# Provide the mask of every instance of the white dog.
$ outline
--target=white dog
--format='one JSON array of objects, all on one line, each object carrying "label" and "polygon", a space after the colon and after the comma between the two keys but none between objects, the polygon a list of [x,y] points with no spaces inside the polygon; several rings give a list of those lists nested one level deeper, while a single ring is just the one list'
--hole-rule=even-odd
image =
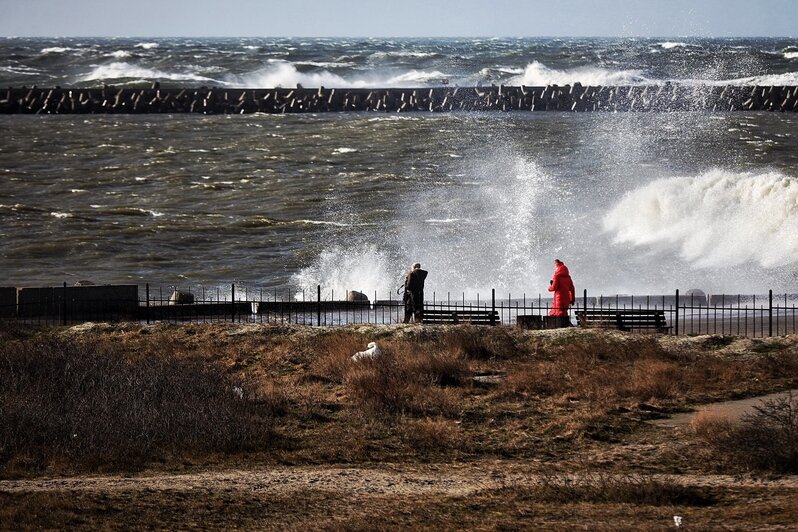
[{"label": "white dog", "polygon": [[358,361],[368,359],[374,359],[379,357],[382,353],[378,346],[377,346],[376,342],[369,342],[367,350],[355,353],[351,358],[354,361]]}]

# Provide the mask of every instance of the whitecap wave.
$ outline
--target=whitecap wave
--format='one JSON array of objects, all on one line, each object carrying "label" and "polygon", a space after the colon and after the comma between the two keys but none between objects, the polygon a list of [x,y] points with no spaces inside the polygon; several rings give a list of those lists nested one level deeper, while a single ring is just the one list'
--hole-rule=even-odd
[{"label": "whitecap wave", "polygon": [[688,47],[689,45],[687,43],[683,42],[666,41],[664,42],[657,43],[657,45],[664,49],[668,50],[671,49]]},{"label": "whitecap wave", "polygon": [[410,70],[406,72],[396,75],[387,79],[384,86],[397,86],[408,82],[415,83],[422,83],[446,78],[445,74],[439,71]]},{"label": "whitecap wave", "polygon": [[40,52],[42,55],[59,54],[67,52],[73,50],[73,48],[65,47],[46,47],[48,48],[43,48]]},{"label": "whitecap wave", "polygon": [[798,51],[791,51],[787,52],[784,52],[784,58],[787,59],[798,59]]},{"label": "whitecap wave", "polygon": [[513,85],[544,86],[553,84],[562,85],[570,85],[578,82],[584,86],[619,85],[635,85],[653,83],[639,70],[611,70],[598,67],[586,66],[562,70],[550,68],[537,61],[535,61],[527,65],[523,74],[511,79],[508,83]]},{"label": "whitecap wave", "polygon": [[292,64],[299,66],[309,66],[319,68],[346,68],[355,66],[355,63],[349,62],[344,62],[332,61],[328,62],[320,61],[299,61]]},{"label": "whitecap wave", "polygon": [[141,42],[143,43],[139,43],[134,46],[136,48],[140,48],[146,50],[154,49],[159,47],[159,44],[154,42]]},{"label": "whitecap wave", "polygon": [[362,77],[346,77],[323,70],[311,72],[300,72],[295,66],[300,63],[294,63],[282,60],[272,59],[263,67],[253,72],[237,76],[229,76],[224,82],[232,86],[241,87],[294,87],[298,84],[308,87],[347,88],[368,88],[373,87],[386,88],[407,86],[410,82],[421,84],[434,80],[438,80],[447,77],[439,71],[411,70],[388,74],[371,73]]},{"label": "whitecap wave", "polygon": [[697,176],[659,179],[626,194],[603,218],[604,229],[614,235],[614,243],[646,248],[677,256],[698,268],[720,268],[737,266],[748,263],[758,264],[765,268],[774,268],[798,262],[798,180],[778,172],[758,173],[738,173],[716,169]]},{"label": "whitecap wave", "polygon": [[315,72],[299,72],[292,63],[281,60],[270,60],[266,66],[250,73],[237,76],[231,76],[226,79],[226,83],[239,87],[262,87],[266,88],[277,87],[294,87],[298,84],[310,87],[324,86],[329,87],[350,87],[359,85],[351,83],[342,77],[327,71]]},{"label": "whitecap wave", "polygon": [[107,57],[113,57],[119,59],[127,58],[131,56],[132,55],[129,51],[125,50],[118,50],[107,54]]},{"label": "whitecap wave", "polygon": [[93,70],[79,79],[79,81],[99,81],[123,79],[149,80],[158,79],[162,79],[178,81],[199,81],[220,83],[220,81],[193,73],[167,72],[134,65],[123,62],[114,62],[109,64],[98,66]]},{"label": "whitecap wave", "polygon": [[391,57],[395,58],[399,57],[410,58],[422,58],[433,57],[439,55],[435,52],[406,51],[389,51],[387,52],[381,51],[372,54],[368,57],[375,59],[383,59]]}]

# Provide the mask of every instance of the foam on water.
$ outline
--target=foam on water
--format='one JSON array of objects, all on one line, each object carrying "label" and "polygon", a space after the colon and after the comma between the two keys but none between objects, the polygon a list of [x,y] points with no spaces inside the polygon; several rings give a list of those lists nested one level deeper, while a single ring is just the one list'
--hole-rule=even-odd
[{"label": "foam on water", "polygon": [[665,41],[667,42],[656,43],[662,48],[668,50],[678,48],[684,48],[689,46],[687,43],[681,42]]},{"label": "foam on water", "polygon": [[407,86],[445,78],[445,74],[439,71],[430,71],[418,69],[402,70],[385,73],[372,71],[366,74],[350,75],[339,75],[326,70],[319,70],[311,72],[303,72],[296,67],[303,62],[293,63],[288,61],[271,59],[265,66],[247,74],[226,77],[225,84],[237,87],[294,87],[298,84],[308,87],[347,88],[360,88],[375,87],[386,88]]},{"label": "foam on water", "polygon": [[658,179],[626,194],[606,215],[603,221],[605,230],[612,234],[616,244],[627,244],[676,255],[698,268],[724,268],[751,263],[766,268],[776,268],[798,262],[798,181],[779,172],[751,173],[732,172],[717,169],[695,176]]},{"label": "foam on water", "polygon": [[159,70],[143,67],[123,62],[114,62],[109,64],[97,66],[93,70],[82,77],[79,81],[98,81],[124,79],[141,79],[145,80],[158,79],[164,79],[178,81],[194,81],[219,82],[216,80],[193,73],[164,72]]},{"label": "foam on water", "polygon": [[524,73],[509,80],[510,85],[544,86],[552,84],[567,85],[578,82],[585,86],[612,85],[635,85],[653,83],[639,70],[613,70],[590,66],[579,67],[562,70],[548,67],[538,61],[534,61],[526,66]]}]

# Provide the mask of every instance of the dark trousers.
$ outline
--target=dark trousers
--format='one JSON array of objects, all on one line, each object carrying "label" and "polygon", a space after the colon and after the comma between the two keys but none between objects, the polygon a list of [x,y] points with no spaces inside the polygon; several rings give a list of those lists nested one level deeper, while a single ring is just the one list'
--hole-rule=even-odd
[{"label": "dark trousers", "polygon": [[423,319],[423,300],[420,296],[417,302],[411,293],[405,292],[403,301],[405,310],[404,315],[403,323],[409,323],[412,316],[415,323],[422,323]]}]

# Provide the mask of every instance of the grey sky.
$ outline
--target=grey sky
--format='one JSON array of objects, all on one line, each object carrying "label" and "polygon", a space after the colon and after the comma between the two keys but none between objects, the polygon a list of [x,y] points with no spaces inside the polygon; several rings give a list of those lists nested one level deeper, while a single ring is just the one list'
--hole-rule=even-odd
[{"label": "grey sky", "polygon": [[284,0],[0,0],[0,36],[264,36],[350,36],[367,37],[390,36],[687,36],[796,36],[798,24],[798,0],[400,0],[396,1]]}]

